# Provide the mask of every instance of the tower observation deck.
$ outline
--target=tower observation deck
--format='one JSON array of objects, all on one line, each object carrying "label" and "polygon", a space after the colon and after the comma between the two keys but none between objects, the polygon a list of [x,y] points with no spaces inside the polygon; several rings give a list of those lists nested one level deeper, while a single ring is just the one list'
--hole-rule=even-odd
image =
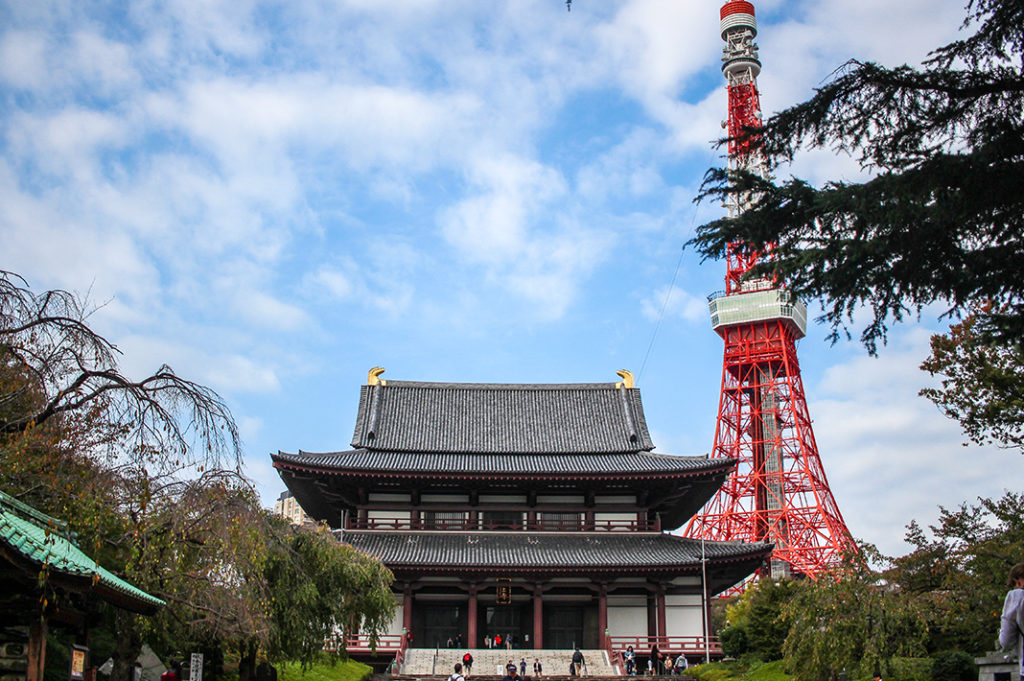
[{"label": "tower observation deck", "polygon": [[[740,462],[721,489],[690,522],[683,533],[688,537],[712,540],[736,540],[774,543],[773,554],[758,574],[781,578],[795,573],[812,577],[838,562],[852,540],[828,484],[815,441],[797,359],[796,342],[806,334],[806,307],[777,281],[750,276],[752,268],[772,253],[758,253],[739,242],[728,247],[725,290],[708,296],[713,329],[724,339],[724,357],[719,410],[711,458],[735,458]],[[757,28],[753,4],[744,0],[727,1],[721,8],[722,68],[728,87],[729,167],[767,176],[767,168],[756,131],[762,125],[757,80],[761,67],[755,40]],[[753,197],[739,195],[726,202],[729,215],[734,218],[747,209]]]}]

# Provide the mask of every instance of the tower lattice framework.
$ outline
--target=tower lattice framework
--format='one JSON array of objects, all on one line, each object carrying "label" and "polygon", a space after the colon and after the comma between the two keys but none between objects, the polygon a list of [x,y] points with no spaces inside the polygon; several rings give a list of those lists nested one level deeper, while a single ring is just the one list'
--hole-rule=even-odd
[{"label": "tower lattice framework", "polygon": [[[736,243],[728,248],[725,290],[708,298],[713,327],[725,342],[720,402],[711,457],[737,458],[738,466],[717,494],[688,525],[684,534],[695,538],[775,543],[769,569],[774,577],[797,573],[811,577],[840,560],[843,551],[852,541],[828,484],[815,441],[796,354],[796,343],[806,332],[806,307],[774,280],[745,277],[762,256]],[[725,43],[722,68],[728,87],[729,162],[731,167],[767,176],[767,167],[756,135],[737,140],[740,134],[760,126],[761,118],[757,80],[761,66],[754,40],[757,30],[753,4],[742,0],[726,2],[721,9],[721,34]],[[726,203],[731,218],[737,216],[749,206],[750,196],[735,196]]]}]

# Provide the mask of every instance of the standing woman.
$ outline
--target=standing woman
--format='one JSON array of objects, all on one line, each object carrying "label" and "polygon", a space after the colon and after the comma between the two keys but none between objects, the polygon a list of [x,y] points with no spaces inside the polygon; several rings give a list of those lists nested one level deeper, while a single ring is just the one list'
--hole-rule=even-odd
[{"label": "standing woman", "polygon": [[1018,563],[1010,571],[1008,582],[1009,591],[1006,596],[1002,613],[999,637],[999,644],[1004,651],[1016,651],[1020,665],[1019,670],[1020,678],[1024,678],[1024,563]]}]

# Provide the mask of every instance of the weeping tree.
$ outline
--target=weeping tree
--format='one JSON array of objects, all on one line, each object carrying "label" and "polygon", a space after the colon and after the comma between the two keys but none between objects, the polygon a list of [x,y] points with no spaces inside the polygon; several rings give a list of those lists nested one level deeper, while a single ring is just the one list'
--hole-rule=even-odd
[{"label": "weeping tree", "polygon": [[239,435],[227,405],[213,390],[179,376],[166,365],[141,380],[124,375],[118,365],[119,349],[88,325],[91,309],[83,298],[61,289],[36,295],[19,275],[0,271],[0,487],[45,511],[68,520],[97,560],[169,605],[151,619],[119,611],[112,626],[116,635],[112,680],[129,681],[143,640],[169,651],[197,643],[214,642],[239,650],[245,662],[242,681],[254,671],[256,649],[272,660],[314,660],[331,634],[359,631],[375,639],[389,625],[395,606],[390,589],[392,574],[377,561],[341,544],[325,529],[292,527],[263,510],[251,484],[242,473]]},{"label": "weeping tree", "polygon": [[[736,219],[720,219],[702,225],[689,243],[705,257],[723,257],[732,242],[772,255],[752,271],[751,277],[775,276],[800,296],[822,300],[822,321],[831,327],[832,340],[849,336],[855,315],[866,309],[869,319],[858,335],[870,353],[874,353],[892,324],[937,303],[955,320],[972,314],[971,333],[982,356],[962,357],[943,348],[942,336],[933,343],[933,356],[925,368],[943,378],[943,386],[926,395],[963,424],[971,439],[1022,447],[1020,421],[986,426],[999,410],[965,410],[960,400],[963,393],[987,401],[985,386],[996,384],[997,399],[1014,402],[1019,416],[1024,388],[1024,369],[1000,361],[1006,353],[1019,359],[1024,326],[1024,200],[1024,0],[970,0],[963,28],[970,35],[934,50],[922,66],[888,66],[856,60],[848,61],[808,100],[769,117],[762,127],[743,131],[742,136],[755,136],[776,173],[805,149],[823,149],[855,159],[866,173],[863,181],[834,180],[817,187],[799,178],[766,178],[738,169],[711,169],[706,176],[700,198],[752,197],[752,206]],[[984,374],[993,361],[1002,371],[990,376]],[[944,342],[958,341],[956,328]],[[980,369],[966,368],[980,358]]]},{"label": "weeping tree", "polygon": [[0,435],[12,438],[59,418],[88,414],[118,436],[107,440],[107,453],[121,459],[165,470],[189,466],[238,466],[241,460],[240,437],[230,410],[218,394],[206,387],[179,376],[166,364],[151,375],[137,380],[124,375],[118,366],[119,349],[87,324],[92,311],[86,299],[59,288],[36,295],[19,275],[0,270],[0,361],[6,374],[21,379],[4,383],[0,399]]},{"label": "weeping tree", "polygon": [[[162,552],[190,545],[180,542],[199,527],[197,513],[205,523],[207,545],[221,527],[229,506],[217,501],[215,494],[229,490],[252,507],[256,501],[250,486],[240,477],[241,451],[238,431],[227,405],[215,391],[178,375],[166,364],[144,378],[128,377],[119,367],[119,348],[89,325],[92,309],[87,300],[69,291],[57,289],[36,294],[18,274],[0,270],[0,453],[3,457],[0,480],[8,491],[55,515],[69,519],[98,558],[141,586],[178,605],[172,594],[188,594],[188,590],[165,588],[204,573],[208,581],[219,567],[168,562]],[[117,625],[118,645],[113,678],[128,680],[146,627],[140,618],[123,612]],[[174,616],[205,607],[200,601],[169,611]],[[237,617],[221,607],[218,617]],[[205,504],[195,503],[199,493],[206,495]],[[219,541],[222,552],[233,543]]]}]

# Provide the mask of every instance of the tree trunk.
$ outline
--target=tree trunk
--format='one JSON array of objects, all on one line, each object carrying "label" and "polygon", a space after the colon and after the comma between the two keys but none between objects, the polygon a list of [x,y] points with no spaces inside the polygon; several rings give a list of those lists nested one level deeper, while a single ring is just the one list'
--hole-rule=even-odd
[{"label": "tree trunk", "polygon": [[109,681],[134,681],[133,674],[136,661],[141,651],[142,643],[138,617],[126,611],[120,610],[116,614],[117,632],[116,646],[113,656],[113,667]]},{"label": "tree trunk", "polygon": [[257,647],[257,643],[254,640],[245,645],[244,651],[239,662],[238,672],[239,674],[239,681],[255,681]]}]

